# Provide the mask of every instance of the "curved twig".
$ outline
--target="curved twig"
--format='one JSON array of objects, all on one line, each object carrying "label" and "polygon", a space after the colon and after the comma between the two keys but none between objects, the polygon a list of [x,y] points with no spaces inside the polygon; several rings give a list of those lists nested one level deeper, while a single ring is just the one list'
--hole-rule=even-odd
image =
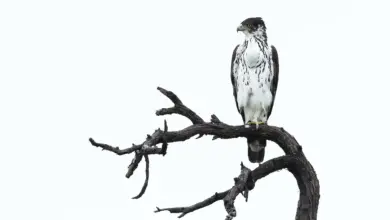
[{"label": "curved twig", "polygon": [[199,124],[204,123],[204,120],[200,117],[194,112],[182,103],[182,102],[173,92],[169,91],[166,90],[160,87],[156,88],[163,94],[166,96],[173,102],[175,106],[170,108],[163,108],[157,111],[156,110],[156,115],[160,116],[161,115],[174,114],[178,114],[183,116],[191,120],[193,124]]},{"label": "curved twig", "polygon": [[138,199],[142,197],[145,192],[148,185],[149,177],[149,168],[150,164],[149,160],[148,155],[144,155],[146,165],[145,169],[145,173],[146,175],[144,184],[140,192],[137,196],[136,196],[131,199]]}]

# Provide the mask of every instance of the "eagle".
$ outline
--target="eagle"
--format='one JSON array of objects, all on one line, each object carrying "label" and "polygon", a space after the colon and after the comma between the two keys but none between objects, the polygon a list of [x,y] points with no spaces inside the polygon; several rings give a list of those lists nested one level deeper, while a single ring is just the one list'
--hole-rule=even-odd
[{"label": "eagle", "polygon": [[[273,45],[269,45],[268,42],[265,23],[261,17],[252,17],[244,20],[237,28],[237,32],[242,32],[245,36],[245,40],[234,48],[231,61],[231,79],[236,106],[241,116],[246,128],[255,125],[257,130],[260,124],[266,124],[272,112],[273,107],[278,84],[279,72],[279,63],[277,50]],[[247,137],[248,151],[249,161],[253,163],[261,163],[264,159],[266,140],[262,138]]]}]

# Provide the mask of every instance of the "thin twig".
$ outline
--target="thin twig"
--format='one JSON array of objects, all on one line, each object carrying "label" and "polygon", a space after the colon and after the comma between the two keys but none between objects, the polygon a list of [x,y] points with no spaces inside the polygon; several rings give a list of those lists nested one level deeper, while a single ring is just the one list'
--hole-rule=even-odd
[{"label": "thin twig", "polygon": [[148,185],[149,179],[149,164],[150,164],[149,160],[148,155],[144,155],[146,165],[145,172],[146,175],[144,184],[140,192],[137,196],[136,196],[131,199],[137,199],[141,198],[144,194]]},{"label": "thin twig", "polygon": [[204,120],[200,117],[193,111],[183,104],[181,100],[172,92],[164,89],[160,87],[156,88],[174,103],[174,107],[168,108],[163,108],[155,112],[157,116],[172,114],[178,114],[183,116],[187,118],[192,121],[193,124],[199,124],[204,123]]},{"label": "thin twig", "polygon": [[226,191],[218,193],[218,192],[213,195],[210,197],[200,202],[190,206],[186,207],[179,207],[169,208],[165,208],[159,209],[161,208],[155,207],[158,209],[154,212],[168,211],[171,213],[180,213],[182,214],[177,217],[180,218],[184,216],[189,213],[208,206],[212,204],[217,201],[221,200],[228,194],[229,190],[226,190]]},{"label": "thin twig", "polygon": [[90,143],[94,146],[102,148],[102,150],[105,150],[113,152],[119,155],[129,154],[134,152],[135,151],[141,148],[143,146],[137,145],[133,145],[132,147],[124,149],[122,150],[118,148],[120,147],[113,147],[109,145],[101,143],[99,143],[95,142],[92,138],[89,138]]}]

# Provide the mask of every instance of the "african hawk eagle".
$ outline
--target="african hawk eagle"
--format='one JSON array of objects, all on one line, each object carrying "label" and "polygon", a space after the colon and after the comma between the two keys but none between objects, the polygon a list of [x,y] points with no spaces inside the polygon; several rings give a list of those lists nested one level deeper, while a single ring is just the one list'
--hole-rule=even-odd
[{"label": "african hawk eagle", "polygon": [[[278,56],[276,48],[268,43],[265,24],[262,18],[258,17],[252,17],[244,20],[237,28],[237,32],[243,32],[245,36],[245,40],[241,44],[236,46],[233,52],[231,63],[231,80],[233,88],[233,93],[238,111],[241,115],[244,123],[246,127],[255,124],[257,129],[260,124],[266,123],[271,114],[273,107],[278,83],[279,67]],[[247,137],[248,151],[248,156],[251,163],[259,163],[263,161],[265,152],[266,140],[261,138],[255,138]]]}]

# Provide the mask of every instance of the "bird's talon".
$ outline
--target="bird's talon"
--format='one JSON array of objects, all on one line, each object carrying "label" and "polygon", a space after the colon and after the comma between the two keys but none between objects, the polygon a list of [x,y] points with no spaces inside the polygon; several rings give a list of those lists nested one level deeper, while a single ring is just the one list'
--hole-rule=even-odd
[{"label": "bird's talon", "polygon": [[252,125],[257,125],[266,124],[263,122],[254,122],[250,121],[245,124]]}]

